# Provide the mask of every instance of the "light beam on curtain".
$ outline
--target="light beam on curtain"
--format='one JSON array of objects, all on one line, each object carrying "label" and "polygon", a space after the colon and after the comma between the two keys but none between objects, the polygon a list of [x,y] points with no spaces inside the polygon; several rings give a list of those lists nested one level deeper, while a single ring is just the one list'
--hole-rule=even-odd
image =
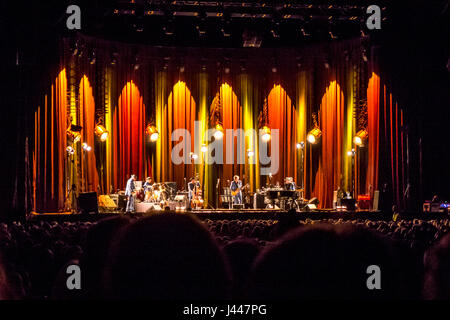
[{"label": "light beam on curtain", "polygon": [[[342,170],[343,154],[347,151],[343,149],[344,109],[344,96],[339,85],[336,81],[332,81],[327,88],[322,100],[320,108],[320,124],[322,132],[321,143],[321,153],[319,159],[319,166],[316,174],[313,195],[319,199],[319,206],[322,208],[332,208],[333,192],[339,186]],[[317,148],[313,148],[313,152],[317,152]]]},{"label": "light beam on curtain", "polygon": [[[276,183],[278,182],[283,185],[285,177],[295,177],[296,149],[296,134],[297,128],[295,118],[295,109],[290,98],[284,89],[279,85],[274,85],[268,96],[268,120],[270,128],[279,130],[278,153],[279,151],[279,168],[277,173],[273,175],[272,183]],[[275,143],[275,141],[271,141],[271,143]]]},{"label": "light beam on curtain", "polygon": [[186,83],[182,81],[178,81],[173,87],[173,89],[168,98],[168,103],[163,107],[161,112],[157,110],[157,121],[158,125],[161,130],[161,142],[158,148],[158,153],[161,152],[157,158],[161,163],[162,168],[160,177],[161,181],[173,181],[177,183],[177,188],[182,189],[184,185],[184,178],[188,178],[194,175],[195,171],[194,165],[189,163],[176,165],[171,161],[171,154],[173,147],[181,142],[178,141],[171,141],[172,132],[177,129],[185,129],[191,133],[191,144],[189,145],[184,140],[184,150],[188,153],[194,151],[194,124],[196,117],[196,104]]},{"label": "light beam on curtain", "polygon": [[119,97],[118,106],[113,113],[112,153],[112,178],[115,188],[123,189],[127,180],[131,174],[136,174],[138,179],[144,179],[145,166],[145,155],[144,151],[145,137],[144,133],[145,127],[145,107],[143,103],[143,99],[138,88],[134,82],[132,81],[126,83]]},{"label": "light beam on curtain", "polygon": [[[241,107],[238,98],[229,84],[225,83],[220,86],[220,100],[222,104],[222,112],[223,126],[224,130],[231,129],[235,132],[237,130],[242,128],[242,116]],[[238,174],[241,178],[244,173],[245,166],[238,163],[238,146],[245,142],[243,136],[237,137],[233,137],[233,164],[226,164],[227,154],[226,145],[232,143],[226,140],[228,136],[224,135],[223,140],[223,161],[224,161],[222,173],[222,181],[224,182],[221,186],[228,186],[226,182],[227,180],[231,181],[234,175]]]},{"label": "light beam on curtain", "polygon": [[[240,91],[241,95],[240,99],[242,116],[242,125],[244,132],[248,132],[250,130],[254,130],[258,135],[258,105],[263,102],[258,100],[258,88],[255,83],[255,80],[247,74],[242,74],[239,78]],[[250,191],[254,192],[260,185],[260,175],[259,150],[258,138],[251,136],[245,136],[245,150],[250,149],[255,153],[255,160],[253,164],[249,162],[247,157],[246,163],[244,171],[246,178],[245,183],[249,183],[250,187]]]},{"label": "light beam on curtain", "polygon": [[[307,75],[305,71],[301,71],[297,77],[297,98],[296,102],[297,106],[295,110],[295,114],[296,134],[296,141],[293,142],[296,144],[302,142],[306,143],[306,125],[307,103]],[[306,148],[304,148],[303,167],[303,172],[301,172],[301,151],[299,150],[295,151],[296,164],[294,169],[296,182],[298,186],[305,186],[306,160],[307,160],[306,153]]]},{"label": "light beam on curtain", "polygon": [[373,72],[368,84],[367,95],[368,129],[369,136],[367,144],[368,152],[368,165],[366,181],[366,190],[378,190],[378,176],[379,154],[379,131],[380,119],[379,115],[380,95],[380,77]]},{"label": "light beam on curtain", "polygon": [[94,146],[95,136],[94,132],[95,124],[95,105],[92,88],[87,77],[83,76],[80,83],[80,121],[78,122],[83,127],[81,143],[86,143],[93,149],[89,152],[82,150],[81,171],[82,187],[85,192],[96,191],[99,183],[98,174],[97,172]]}]

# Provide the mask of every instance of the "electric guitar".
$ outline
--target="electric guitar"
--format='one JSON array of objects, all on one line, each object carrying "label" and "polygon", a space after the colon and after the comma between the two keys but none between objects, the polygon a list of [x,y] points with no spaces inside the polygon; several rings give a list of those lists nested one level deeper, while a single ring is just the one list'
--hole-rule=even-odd
[{"label": "electric guitar", "polygon": [[238,187],[235,191],[231,190],[231,194],[232,196],[236,196],[239,192],[243,190],[250,185],[248,184],[244,185],[243,187],[239,188]]}]

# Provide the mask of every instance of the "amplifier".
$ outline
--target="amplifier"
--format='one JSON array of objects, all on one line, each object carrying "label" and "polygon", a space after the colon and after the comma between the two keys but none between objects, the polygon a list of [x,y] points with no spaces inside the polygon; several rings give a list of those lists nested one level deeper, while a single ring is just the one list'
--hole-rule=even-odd
[{"label": "amplifier", "polygon": [[253,204],[253,208],[256,209],[264,209],[266,205],[265,204],[265,196],[262,194],[255,193],[254,195]]},{"label": "amplifier", "polygon": [[98,214],[98,204],[97,193],[95,192],[88,192],[84,193],[80,193],[77,200],[78,200],[78,205],[81,214]]}]

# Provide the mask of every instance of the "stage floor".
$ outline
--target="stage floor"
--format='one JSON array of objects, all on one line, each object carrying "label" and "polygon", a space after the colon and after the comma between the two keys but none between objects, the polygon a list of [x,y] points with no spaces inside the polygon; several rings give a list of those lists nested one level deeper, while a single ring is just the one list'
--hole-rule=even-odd
[{"label": "stage floor", "polygon": [[[278,220],[279,218],[288,214],[286,211],[275,209],[198,209],[198,210],[174,212],[178,214],[188,214],[196,217],[202,220],[206,219],[217,220],[231,220],[235,219],[242,220],[254,219],[273,220]],[[368,211],[364,210],[356,211],[339,211],[328,209],[323,209],[306,212],[298,212],[294,215],[300,220],[310,219],[314,220],[331,219],[336,219],[351,220],[358,219],[381,220],[391,220],[392,214],[385,214],[379,211]],[[138,217],[142,217],[154,214],[161,214],[169,211],[160,210],[162,211],[153,211],[145,213],[126,214],[119,212],[88,214],[84,215],[80,214],[60,213],[33,213],[28,216],[28,220],[42,220],[51,221],[55,220],[62,221],[96,221],[107,217],[123,215]]]}]

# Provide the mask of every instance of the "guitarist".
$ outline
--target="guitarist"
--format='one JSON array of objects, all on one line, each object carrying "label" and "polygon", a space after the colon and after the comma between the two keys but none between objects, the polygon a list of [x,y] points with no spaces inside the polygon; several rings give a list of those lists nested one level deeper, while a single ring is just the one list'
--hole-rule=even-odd
[{"label": "guitarist", "polygon": [[242,181],[240,180],[238,175],[236,175],[233,177],[233,181],[231,182],[230,189],[234,193],[234,204],[242,204],[242,194],[241,190],[242,186]]},{"label": "guitarist", "polygon": [[127,196],[127,200],[126,211],[127,213],[131,213],[135,211],[135,206],[136,192],[135,193],[136,188],[135,185],[136,175],[132,174],[130,178],[128,180],[126,185],[125,196]]}]

